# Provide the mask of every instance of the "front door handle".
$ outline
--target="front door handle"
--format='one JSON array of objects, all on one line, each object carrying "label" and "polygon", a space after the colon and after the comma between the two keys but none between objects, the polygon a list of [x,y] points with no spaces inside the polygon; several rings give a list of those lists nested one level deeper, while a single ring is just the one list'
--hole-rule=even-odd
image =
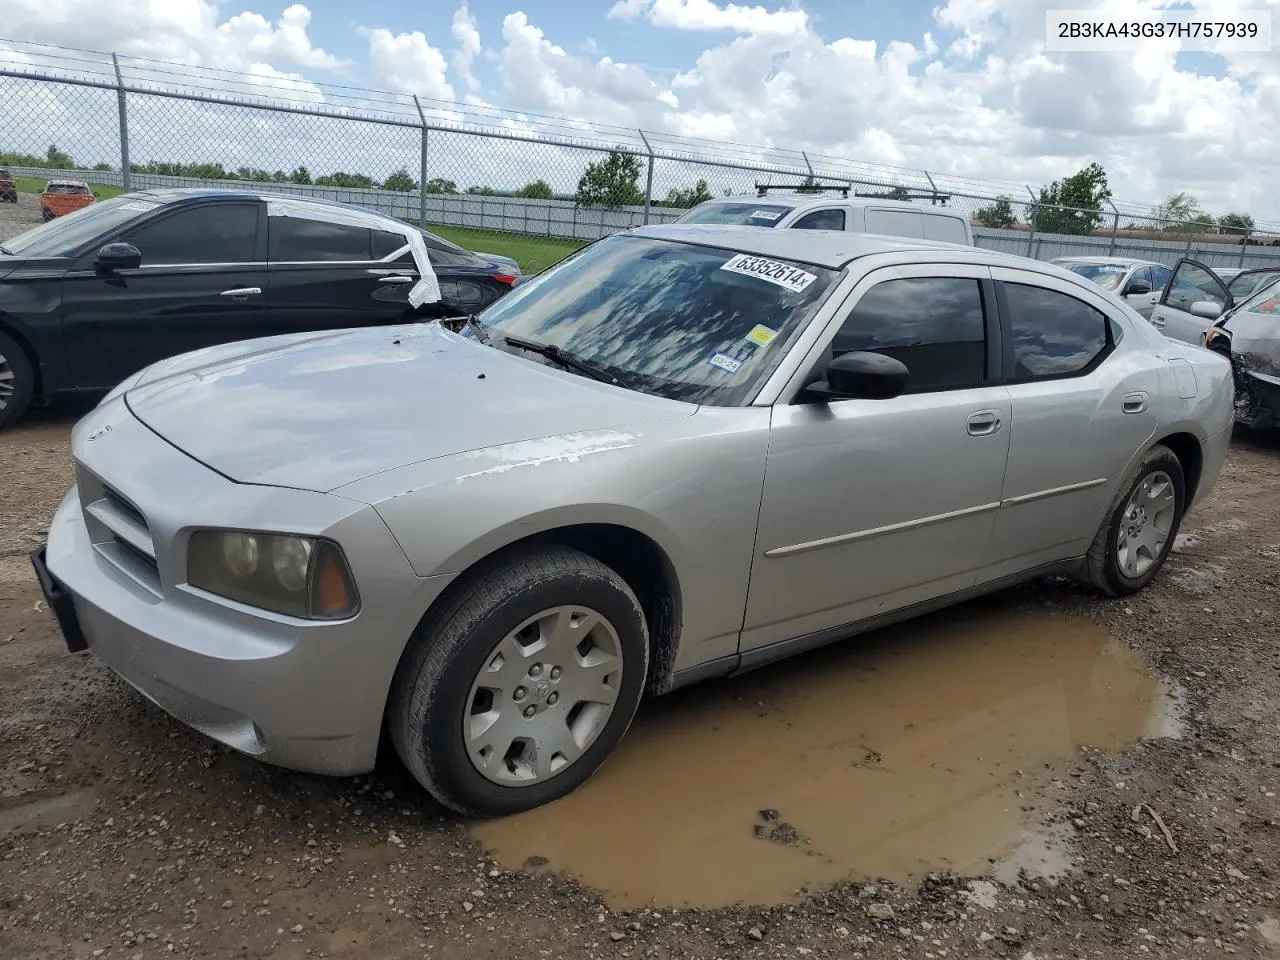
[{"label": "front door handle", "polygon": [[243,287],[224,290],[219,295],[223,297],[229,297],[236,300],[242,300],[252,296],[256,296],[261,295],[262,291],[260,287]]},{"label": "front door handle", "polygon": [[989,436],[995,434],[1000,430],[1002,422],[997,411],[991,410],[985,410],[972,413],[967,420],[967,431],[969,435],[976,437]]},{"label": "front door handle", "polygon": [[1144,392],[1135,392],[1125,395],[1122,399],[1122,409],[1124,413],[1134,415],[1143,413],[1147,410],[1148,404],[1148,395]]},{"label": "front door handle", "polygon": [[398,285],[409,284],[415,282],[413,277],[397,275],[384,276],[379,278],[379,283]]},{"label": "front door handle", "polygon": [[1165,327],[1167,322],[1165,318],[1161,316],[1152,314],[1150,321],[1153,326],[1160,327]]}]

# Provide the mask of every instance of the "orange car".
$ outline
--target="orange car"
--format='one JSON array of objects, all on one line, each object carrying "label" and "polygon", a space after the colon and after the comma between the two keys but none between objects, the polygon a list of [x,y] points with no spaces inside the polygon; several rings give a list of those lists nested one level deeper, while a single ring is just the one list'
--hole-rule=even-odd
[{"label": "orange car", "polygon": [[94,203],[96,198],[87,184],[81,181],[63,180],[50,180],[41,196],[41,209],[43,220],[48,221]]}]

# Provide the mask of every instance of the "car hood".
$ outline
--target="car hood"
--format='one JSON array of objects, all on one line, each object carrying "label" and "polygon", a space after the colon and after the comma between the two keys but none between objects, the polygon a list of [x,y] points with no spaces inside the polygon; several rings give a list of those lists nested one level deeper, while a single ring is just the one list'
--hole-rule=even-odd
[{"label": "car hood", "polygon": [[693,414],[696,406],[613,387],[465,339],[431,323],[324,334],[309,334],[232,344],[168,360],[149,368],[125,392],[125,401],[135,417],[188,455],[237,482],[293,487],[324,492],[389,469],[467,451],[569,433],[616,428]]}]

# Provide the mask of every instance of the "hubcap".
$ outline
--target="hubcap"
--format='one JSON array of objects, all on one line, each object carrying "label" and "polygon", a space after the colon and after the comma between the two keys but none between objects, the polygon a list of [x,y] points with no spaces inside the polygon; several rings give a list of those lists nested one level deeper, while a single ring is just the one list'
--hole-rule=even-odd
[{"label": "hubcap", "polygon": [[1131,579],[1144,575],[1161,557],[1168,541],[1175,517],[1175,488],[1171,477],[1163,471],[1156,471],[1147,475],[1132,494],[1123,511],[1117,543],[1117,559],[1122,574]]},{"label": "hubcap", "polygon": [[487,779],[506,786],[528,786],[556,775],[580,758],[607,724],[617,700],[623,668],[621,645],[616,630],[606,618],[587,607],[566,605],[545,610],[512,629],[490,652],[472,686],[462,727],[463,741],[472,764]]},{"label": "hubcap", "polygon": [[9,404],[16,391],[15,373],[8,359],[4,354],[0,354],[0,411],[4,410]]}]

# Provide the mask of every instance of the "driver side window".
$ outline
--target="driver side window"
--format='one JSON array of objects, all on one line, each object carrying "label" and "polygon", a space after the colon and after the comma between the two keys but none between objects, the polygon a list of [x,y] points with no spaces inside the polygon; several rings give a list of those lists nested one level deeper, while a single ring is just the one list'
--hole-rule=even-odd
[{"label": "driver side window", "polygon": [[1189,313],[1194,302],[1211,302],[1221,307],[1225,307],[1226,300],[1219,282],[1207,269],[1193,263],[1187,262],[1180,265],[1174,274],[1172,283],[1164,302],[1167,306]]},{"label": "driver side window", "polygon": [[124,239],[138,248],[142,256],[142,265],[229,264],[256,262],[259,204],[239,203],[206,203],[186,208],[150,221],[130,232]]},{"label": "driver side window", "polygon": [[832,358],[851,351],[869,351],[891,356],[905,364],[909,372],[906,392],[922,392],[979,387],[986,381],[986,338],[981,286],[977,278],[925,277],[887,280],[866,291],[832,340]]}]

